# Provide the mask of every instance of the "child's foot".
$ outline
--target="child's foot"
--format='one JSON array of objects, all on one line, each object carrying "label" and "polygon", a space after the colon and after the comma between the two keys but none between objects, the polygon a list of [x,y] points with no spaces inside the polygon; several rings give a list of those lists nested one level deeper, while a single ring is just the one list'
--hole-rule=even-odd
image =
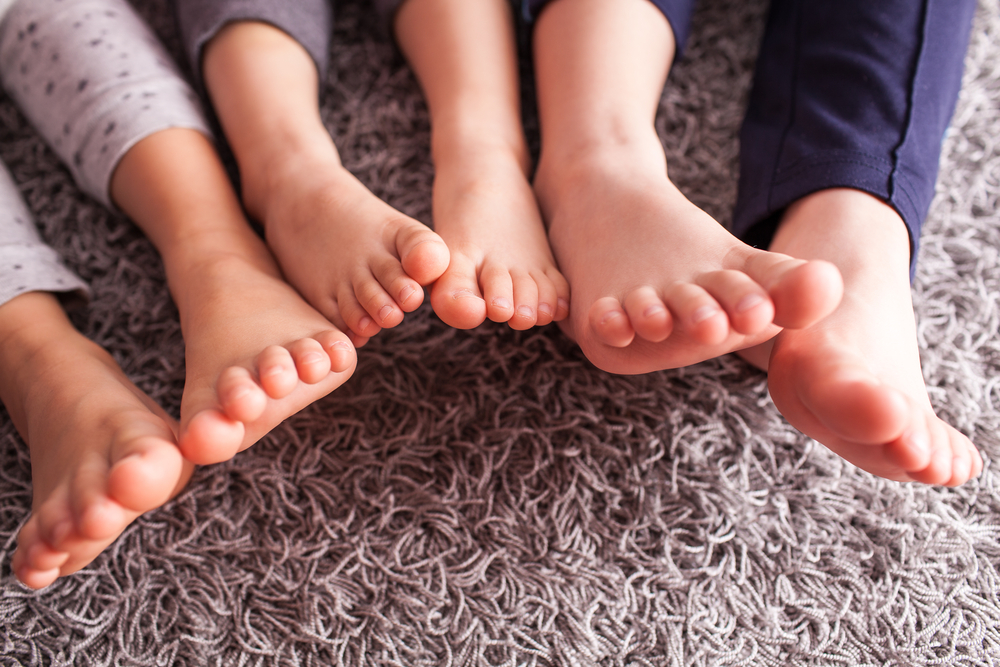
[{"label": "child's foot", "polygon": [[377,198],[340,164],[328,136],[329,149],[311,155],[288,155],[284,167],[274,165],[266,186],[251,176],[245,180],[244,199],[250,212],[264,223],[268,244],[277,258],[286,279],[327,319],[347,332],[358,347],[381,330],[399,325],[405,313],[415,310],[423,301],[423,287],[435,281],[449,264],[449,250],[440,237],[422,223],[400,213]]},{"label": "child's foot", "polygon": [[820,320],[834,309],[841,295],[841,279],[829,262],[796,260],[786,255],[756,250],[742,243],[689,201],[669,182],[658,143],[653,151],[596,151],[558,173],[547,169],[544,150],[535,186],[556,258],[572,289],[570,315],[562,325],[594,364],[607,371],[632,374],[688,365],[768,340],[782,327],[802,328]]},{"label": "child's foot", "polygon": [[435,226],[448,245],[452,256],[448,269],[436,282],[431,293],[431,302],[437,315],[450,326],[465,329],[476,327],[487,318],[495,322],[508,322],[511,327],[519,330],[566,319],[569,307],[569,286],[555,265],[535,198],[518,160],[502,147],[494,151],[487,146],[466,147],[466,159],[437,160],[434,190]]},{"label": "child's foot", "polygon": [[[176,445],[173,420],[124,376],[109,354],[79,334],[65,318],[55,299],[48,294],[28,293],[4,305],[0,349],[0,394],[14,422],[30,448],[33,491],[32,515],[21,530],[12,564],[13,573],[27,586],[38,589],[89,564],[139,515],[162,505],[185,485],[194,466],[184,461]],[[27,324],[11,327],[17,317]]]},{"label": "child's foot", "polygon": [[935,416],[922,377],[908,277],[909,241],[904,224],[891,208],[869,195],[853,190],[827,190],[806,198],[789,208],[771,247],[798,257],[823,258],[839,265],[846,285],[841,305],[825,320],[802,330],[784,330],[762,349],[746,351],[748,360],[760,362],[767,349],[772,347],[768,364],[769,388],[775,404],[792,425],[860,468],[889,479],[956,486],[981,473],[983,461],[968,438]]},{"label": "child's foot", "polygon": [[251,445],[286,418],[332,391],[351,376],[357,357],[348,337],[308,304],[283,279],[271,253],[249,226],[212,145],[197,131],[174,129],[153,134],[134,146],[121,161],[112,180],[113,201],[143,227],[163,256],[170,290],[179,311],[186,348],[186,380],[181,405],[179,446],[186,459],[202,465],[227,460]]},{"label": "child's foot", "polygon": [[334,390],[350,377],[356,364],[356,352],[347,337],[307,303],[280,276],[269,257],[254,262],[242,256],[220,253],[176,275],[183,276],[170,284],[179,309],[186,346],[186,382],[181,406],[180,447],[185,457],[199,464],[224,461],[250,446],[286,418]]}]

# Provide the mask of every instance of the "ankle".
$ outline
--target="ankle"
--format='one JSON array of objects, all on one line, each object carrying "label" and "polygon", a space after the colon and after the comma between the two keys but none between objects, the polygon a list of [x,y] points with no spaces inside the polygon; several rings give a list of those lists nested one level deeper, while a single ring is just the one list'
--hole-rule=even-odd
[{"label": "ankle", "polygon": [[240,161],[241,198],[248,215],[266,226],[270,207],[275,199],[287,193],[289,186],[301,181],[307,175],[318,173],[335,173],[343,168],[330,135],[324,131],[285,137],[282,141],[270,141],[258,147],[252,158]]},{"label": "ankle", "polygon": [[478,175],[496,170],[508,170],[512,168],[517,169],[526,180],[529,176],[531,171],[531,159],[525,142],[521,133],[510,133],[506,136],[483,128],[469,127],[461,128],[451,127],[443,130],[435,129],[432,138],[432,157],[437,173],[459,178],[474,178]]}]

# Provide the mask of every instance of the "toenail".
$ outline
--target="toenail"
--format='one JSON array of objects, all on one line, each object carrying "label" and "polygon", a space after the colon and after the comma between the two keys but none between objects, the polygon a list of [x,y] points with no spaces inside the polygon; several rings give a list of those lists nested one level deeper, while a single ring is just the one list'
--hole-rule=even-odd
[{"label": "toenail", "polygon": [[914,431],[906,436],[905,441],[913,451],[913,454],[930,456],[931,450],[929,436],[923,431]]},{"label": "toenail", "polygon": [[736,308],[736,312],[741,313],[745,312],[751,309],[765,301],[764,297],[756,293],[752,293],[747,295],[737,303]]},{"label": "toenail", "polygon": [[543,315],[550,317],[553,315],[552,310],[550,305],[546,303],[540,303],[538,307],[538,312]]},{"label": "toenail", "polygon": [[646,308],[643,312],[643,317],[647,318],[664,311],[665,309],[664,307],[658,304],[652,304]]},{"label": "toenail", "polygon": [[706,305],[696,309],[692,315],[692,319],[694,323],[700,323],[712,317],[721,311],[715,306]]},{"label": "toenail", "polygon": [[329,347],[332,348],[344,349],[348,350],[352,349],[351,344],[346,341],[338,340],[330,345]]},{"label": "toenail", "polygon": [[364,317],[359,321],[358,328],[359,331],[363,331],[375,322],[371,318],[367,317]]},{"label": "toenail", "polygon": [[604,315],[601,319],[601,323],[602,325],[622,316],[621,311],[611,310]]},{"label": "toenail", "polygon": [[522,306],[517,308],[517,314],[523,318],[530,319],[534,317],[534,313],[533,309],[527,306]]},{"label": "toenail", "polygon": [[564,311],[569,311],[569,304],[567,300],[559,298],[557,304],[557,309]]},{"label": "toenail", "polygon": [[471,290],[467,289],[461,289],[453,293],[453,299],[466,298],[471,298],[482,299]]},{"label": "toenail", "polygon": [[387,318],[393,313],[393,309],[390,305],[385,305],[378,311],[378,315],[380,322],[384,323]]},{"label": "toenail", "polygon": [[269,377],[278,375],[283,374],[287,369],[283,366],[279,364],[268,367],[264,369],[260,372],[261,377]]},{"label": "toenail", "polygon": [[400,291],[399,300],[400,304],[405,304],[409,299],[416,291],[411,285],[407,285]]},{"label": "toenail", "polygon": [[510,301],[504,297],[498,297],[492,300],[492,305],[497,308],[506,310],[511,308],[512,306]]}]

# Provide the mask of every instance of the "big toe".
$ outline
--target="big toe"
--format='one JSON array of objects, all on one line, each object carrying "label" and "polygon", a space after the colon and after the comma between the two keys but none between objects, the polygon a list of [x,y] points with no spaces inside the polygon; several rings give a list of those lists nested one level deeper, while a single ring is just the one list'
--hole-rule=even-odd
[{"label": "big toe", "polygon": [[424,225],[416,221],[402,226],[396,235],[396,248],[404,271],[421,285],[428,285],[440,278],[449,267],[450,253],[446,244],[437,234]]},{"label": "big toe", "polygon": [[246,430],[243,422],[231,419],[217,409],[207,408],[196,412],[182,429],[178,444],[183,456],[194,464],[201,465],[223,462],[231,459],[240,451]]},{"label": "big toe", "polygon": [[820,321],[835,310],[843,296],[843,280],[839,270],[832,263],[821,260],[802,261],[773,253],[763,253],[756,261],[755,272],[759,282],[768,292],[774,305],[774,323],[784,328],[801,329]]},{"label": "big toe", "polygon": [[482,297],[476,280],[475,267],[461,262],[453,262],[453,266],[437,280],[431,292],[431,304],[436,314],[448,325],[460,329],[473,329],[485,321],[487,314],[486,302]]}]

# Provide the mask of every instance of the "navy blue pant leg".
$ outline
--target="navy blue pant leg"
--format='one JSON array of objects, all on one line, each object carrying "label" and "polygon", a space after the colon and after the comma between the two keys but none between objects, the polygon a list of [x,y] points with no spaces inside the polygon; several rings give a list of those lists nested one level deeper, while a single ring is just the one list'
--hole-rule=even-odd
[{"label": "navy blue pant leg", "polygon": [[[681,56],[690,31],[690,24],[696,0],[650,0],[666,17],[674,34],[676,47],[676,58]],[[551,0],[521,0],[522,15],[526,21],[531,22],[538,16],[540,12]]]},{"label": "navy blue pant leg", "polygon": [[811,0],[773,0],[758,62],[748,110],[741,133],[741,175],[732,231],[751,245],[767,248],[784,208],[800,198],[825,188],[848,187],[869,193],[892,205],[907,225],[911,241],[911,272],[918,246],[921,227],[934,193],[941,143],[957,98],[976,0],[843,0],[834,3]]}]

